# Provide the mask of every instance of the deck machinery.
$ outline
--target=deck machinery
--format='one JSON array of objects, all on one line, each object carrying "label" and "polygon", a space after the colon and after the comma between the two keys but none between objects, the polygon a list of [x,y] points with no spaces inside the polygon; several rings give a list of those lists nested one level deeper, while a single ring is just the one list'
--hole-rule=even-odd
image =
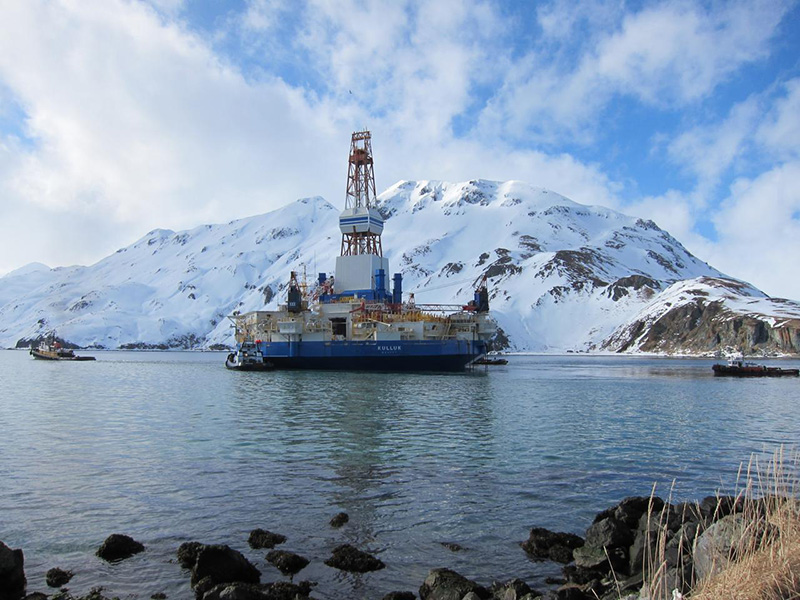
[{"label": "deck machinery", "polygon": [[286,303],[274,311],[255,311],[231,316],[235,326],[236,351],[229,355],[225,365],[240,370],[275,368],[411,371],[446,371],[461,370],[486,353],[488,341],[496,332],[496,325],[489,315],[489,297],[485,277],[476,287],[473,298],[465,305],[416,305],[412,293],[403,301],[402,274],[395,273],[389,286],[389,260],[382,255],[381,236],[385,222],[375,205],[375,188],[370,131],[353,132],[349,156],[346,203],[338,221],[342,236],[340,256],[336,258],[335,277],[322,272],[310,287],[293,272],[288,283]]}]

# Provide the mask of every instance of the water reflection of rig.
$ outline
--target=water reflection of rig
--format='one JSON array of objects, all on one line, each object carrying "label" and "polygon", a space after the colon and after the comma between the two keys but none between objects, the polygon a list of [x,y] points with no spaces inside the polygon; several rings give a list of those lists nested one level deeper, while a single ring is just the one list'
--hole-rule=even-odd
[{"label": "water reflection of rig", "polygon": [[473,298],[467,305],[416,304],[412,293],[403,302],[402,275],[395,273],[389,289],[389,260],[382,255],[381,236],[385,222],[375,206],[375,187],[370,132],[353,133],[349,158],[346,203],[339,220],[342,237],[340,256],[336,257],[335,276],[320,272],[313,288],[301,283],[293,271],[289,282],[286,303],[274,311],[256,311],[230,316],[235,325],[236,351],[229,354],[226,364],[229,368],[244,370],[279,368],[374,370],[398,371],[405,370],[459,371],[486,353],[488,339],[496,332],[496,325],[489,315],[489,297],[485,276],[477,286]]}]

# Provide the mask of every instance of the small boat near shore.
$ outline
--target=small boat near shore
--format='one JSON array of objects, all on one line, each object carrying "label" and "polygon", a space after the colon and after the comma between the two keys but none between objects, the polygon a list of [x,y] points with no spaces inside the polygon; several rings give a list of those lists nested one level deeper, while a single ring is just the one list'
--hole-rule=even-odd
[{"label": "small boat near shore", "polygon": [[508,364],[508,360],[504,358],[494,358],[490,356],[486,356],[475,360],[472,363],[472,365],[492,365],[490,366],[506,365]]},{"label": "small boat near shore", "polygon": [[86,356],[76,355],[72,349],[64,348],[61,343],[52,338],[42,340],[37,348],[31,348],[29,353],[33,358],[41,360],[54,360],[77,361],[94,361],[96,357],[90,356]]},{"label": "small boat near shore", "polygon": [[251,344],[243,343],[237,352],[232,352],[227,355],[225,363],[226,368],[230,370],[243,371],[265,371],[274,369],[274,365],[270,361],[265,361],[255,344]]},{"label": "small boat near shore", "polygon": [[712,369],[715,376],[754,377],[763,377],[800,376],[800,369],[791,369],[776,367],[772,367],[744,361],[742,356],[736,356],[728,359],[727,364],[713,364]]}]

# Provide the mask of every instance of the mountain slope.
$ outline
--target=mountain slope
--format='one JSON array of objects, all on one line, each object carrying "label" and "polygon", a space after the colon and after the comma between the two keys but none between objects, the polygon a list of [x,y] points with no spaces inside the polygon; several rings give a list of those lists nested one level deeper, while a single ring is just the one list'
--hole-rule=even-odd
[{"label": "mountain slope", "polygon": [[800,303],[783,299],[769,298],[762,292],[745,283],[727,279],[702,277],[695,279],[676,282],[621,326],[602,343],[603,348],[617,352],[636,351],[667,353],[707,353],[719,350],[735,351],[745,349],[751,354],[758,351],[766,352],[800,353]]},{"label": "mountain slope", "polygon": [[80,345],[110,348],[127,347],[199,347],[208,345],[205,339],[211,331],[221,330],[220,339],[229,337],[229,324],[224,317],[236,309],[258,308],[271,299],[295,264],[299,247],[313,253],[319,245],[327,255],[331,251],[338,212],[320,197],[301,200],[268,214],[230,222],[225,225],[206,225],[187,231],[153,230],[133,244],[89,267],[74,267],[48,271],[36,270],[30,275],[12,273],[0,280],[0,344],[13,346],[20,340],[34,339],[54,328],[63,339]]},{"label": "mountain slope", "polygon": [[[473,285],[485,274],[490,277],[492,309],[513,350],[553,351],[582,350],[594,347],[649,299],[675,281],[706,275],[721,276],[719,272],[688,253],[674,238],[650,221],[638,220],[602,207],[582,206],[554,192],[513,181],[503,183],[477,181],[455,184],[439,182],[401,182],[380,195],[380,209],[387,219],[383,248],[390,248],[409,281],[406,290],[422,289],[417,300],[465,301]],[[461,282],[451,287],[442,287],[451,281]]]},{"label": "mountain slope", "polygon": [[[501,183],[480,180],[461,183],[401,181],[378,196],[378,208],[386,220],[382,245],[393,272],[403,272],[405,293],[414,292],[417,302],[466,303],[484,274],[489,278],[492,311],[501,328],[497,346],[522,351],[706,351],[741,339],[769,351],[797,351],[798,345],[790,330],[792,320],[800,319],[798,304],[767,299],[760,291],[728,277],[690,254],[678,241],[650,221],[636,219],[602,207],[580,205],[554,192],[515,181]],[[61,338],[82,346],[117,347],[207,347],[232,344],[231,328],[225,316],[236,310],[268,309],[285,300],[282,295],[291,270],[306,272],[313,283],[318,271],[331,272],[339,249],[338,210],[320,198],[300,200],[270,213],[219,225],[209,225],[182,232],[157,230],[92,266],[54,269],[32,266],[0,278],[0,345],[21,345],[55,328]],[[724,302],[698,315],[687,309],[689,317],[715,323],[673,343],[664,343],[659,331],[674,336],[687,317],[677,311],[679,297],[713,301],[719,296]],[[761,333],[736,337],[742,329],[762,327]],[[753,320],[731,326],[731,315]],[[754,299],[762,312],[752,312]]]}]

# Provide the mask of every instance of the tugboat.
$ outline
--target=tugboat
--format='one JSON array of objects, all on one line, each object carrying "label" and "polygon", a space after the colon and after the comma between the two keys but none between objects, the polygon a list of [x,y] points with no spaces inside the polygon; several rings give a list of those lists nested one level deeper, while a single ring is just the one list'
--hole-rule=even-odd
[{"label": "tugboat", "polygon": [[95,357],[89,356],[83,356],[75,355],[73,350],[64,348],[61,343],[55,340],[55,334],[51,334],[48,338],[42,339],[37,348],[31,348],[29,353],[33,358],[43,360],[89,361],[95,360]]},{"label": "tugboat", "polygon": [[757,377],[799,376],[800,376],[800,369],[788,369],[776,367],[769,367],[745,361],[741,355],[737,355],[729,358],[726,364],[714,364],[712,368],[715,376]]},{"label": "tugboat", "polygon": [[226,368],[233,370],[248,371],[257,371],[270,370],[274,369],[274,365],[270,361],[265,361],[262,355],[257,348],[256,343],[243,341],[239,346],[236,352],[232,352],[228,354],[225,364]]},{"label": "tugboat", "polygon": [[336,260],[335,277],[321,272],[311,288],[292,271],[288,285],[287,302],[274,311],[255,311],[229,316],[235,326],[236,350],[227,357],[226,367],[238,370],[250,370],[254,368],[407,371],[460,371],[486,354],[488,341],[496,331],[496,325],[489,315],[489,295],[485,276],[476,286],[473,299],[465,305],[416,304],[412,294],[403,302],[402,274],[394,274],[389,288],[389,260],[382,255],[381,235],[384,227],[384,219],[374,205],[376,199],[370,131],[353,132],[348,163],[348,176],[345,208],[340,216],[341,251]]},{"label": "tugboat", "polygon": [[490,352],[485,356],[477,359],[471,364],[475,365],[479,365],[500,366],[508,364],[508,360],[500,356],[495,352]]}]

